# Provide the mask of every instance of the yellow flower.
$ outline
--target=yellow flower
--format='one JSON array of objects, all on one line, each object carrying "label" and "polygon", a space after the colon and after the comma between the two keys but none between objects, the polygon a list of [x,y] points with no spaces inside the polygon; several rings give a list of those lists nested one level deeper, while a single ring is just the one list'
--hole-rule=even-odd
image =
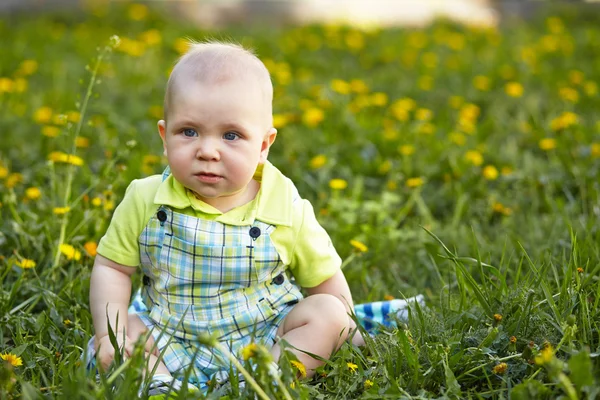
[{"label": "yellow flower", "polygon": [[96,207],[98,207],[102,205],[102,199],[98,197],[94,197],[91,201],[91,204]]},{"label": "yellow flower", "polygon": [[350,50],[359,50],[363,48],[365,43],[363,35],[360,31],[351,31],[346,35],[345,40],[346,44]]},{"label": "yellow flower", "polygon": [[83,246],[85,250],[91,257],[95,257],[97,254],[97,243],[93,241],[88,241]]},{"label": "yellow flower", "polygon": [[415,178],[410,178],[406,180],[406,186],[409,188],[414,188],[422,186],[424,183],[424,179],[421,177],[413,177]]},{"label": "yellow flower", "polygon": [[576,113],[570,112],[564,112],[559,116],[553,119],[550,125],[552,130],[559,131],[557,130],[565,129],[578,123],[578,117]]},{"label": "yellow flower", "polygon": [[579,100],[579,95],[578,91],[572,88],[568,87],[564,87],[560,89],[559,90],[559,96],[564,100],[569,101],[573,103],[577,103]]},{"label": "yellow flower", "polygon": [[24,269],[28,269],[33,268],[36,266],[36,262],[34,260],[28,259],[24,259],[16,261],[16,265]]},{"label": "yellow flower", "polygon": [[139,39],[146,44],[152,46],[152,45],[156,45],[161,43],[162,39],[160,32],[158,29],[151,29],[149,30],[144,32],[139,35]]},{"label": "yellow flower", "polygon": [[544,138],[539,141],[539,148],[546,151],[551,150],[556,148],[556,140],[553,138]]},{"label": "yellow flower", "polygon": [[430,135],[434,133],[436,128],[437,127],[433,124],[428,122],[421,124],[418,129],[418,133],[423,134]]},{"label": "yellow flower", "polygon": [[554,350],[551,345],[547,345],[549,346],[545,346],[535,358],[535,363],[538,365],[546,365],[550,363],[553,359],[554,357]]},{"label": "yellow flower", "polygon": [[320,154],[315,156],[310,160],[309,164],[312,169],[318,169],[322,167],[326,164],[327,160],[327,158],[324,154]]},{"label": "yellow flower", "polygon": [[330,188],[336,190],[341,190],[345,189],[348,185],[347,181],[346,181],[343,179],[335,178],[337,179],[331,179],[329,183]]},{"label": "yellow flower", "polygon": [[359,79],[354,79],[350,81],[350,85],[351,91],[355,93],[362,94],[366,93],[369,91],[369,87],[367,86],[365,82]]},{"label": "yellow flower", "polygon": [[375,105],[376,106],[384,106],[386,105],[388,101],[388,95],[382,92],[377,92],[372,94],[370,100],[371,104]]},{"label": "yellow flower", "polygon": [[277,129],[278,129],[282,128],[288,124],[289,120],[288,116],[284,114],[274,114],[273,117],[273,127]]},{"label": "yellow flower", "polygon": [[510,343],[514,344],[518,341],[517,340],[516,336],[511,336],[509,339]]},{"label": "yellow flower", "polygon": [[75,143],[76,147],[81,148],[85,148],[89,147],[89,140],[88,138],[79,136],[79,137],[76,138]]},{"label": "yellow flower", "polygon": [[495,374],[500,375],[504,374],[506,372],[508,365],[505,363],[503,362],[496,365],[492,368],[492,372]]},{"label": "yellow flower", "polygon": [[81,253],[77,250],[71,245],[67,244],[61,244],[59,249],[62,254],[65,255],[68,260],[74,260],[78,261],[81,257]]},{"label": "yellow flower", "polygon": [[422,121],[426,121],[430,120],[433,116],[433,112],[431,110],[424,108],[420,108],[415,111],[415,118],[418,120]]},{"label": "yellow flower", "polygon": [[28,87],[28,83],[25,79],[21,78],[17,78],[14,82],[14,91],[18,93],[21,93],[26,91]]},{"label": "yellow flower", "polygon": [[104,210],[109,211],[113,209],[114,209],[114,202],[111,200],[106,200],[104,204]]},{"label": "yellow flower", "polygon": [[38,62],[35,60],[29,59],[21,62],[21,63],[18,70],[19,75],[21,75],[25,76],[30,75],[36,72],[38,68]]},{"label": "yellow flower", "polygon": [[52,109],[46,106],[44,106],[37,109],[34,113],[33,118],[35,122],[40,123],[47,123],[51,121],[52,119],[53,114]]},{"label": "yellow flower", "polygon": [[364,386],[365,390],[367,390],[371,388],[374,384],[372,380],[367,379],[366,381],[365,379]]},{"label": "yellow flower", "polygon": [[381,174],[385,174],[391,170],[393,164],[392,164],[391,160],[387,159],[382,163],[380,164],[378,168],[378,172]]},{"label": "yellow flower", "polygon": [[136,57],[140,57],[145,53],[146,47],[145,43],[137,40],[134,40],[124,37],[121,40],[117,49],[122,52],[131,56]]},{"label": "yellow flower", "polygon": [[524,91],[523,87],[520,83],[516,82],[510,82],[505,85],[505,90],[506,92],[509,96],[517,98],[522,96]]},{"label": "yellow flower", "polygon": [[330,86],[332,90],[336,92],[344,95],[350,93],[351,89],[351,85],[347,82],[343,80],[339,79],[334,79],[330,82]]},{"label": "yellow flower", "polygon": [[25,190],[25,197],[31,200],[36,200],[40,198],[41,196],[41,192],[39,188],[35,187],[30,187]]},{"label": "yellow flower", "polygon": [[488,91],[490,88],[490,80],[487,76],[477,75],[473,80],[473,85],[477,90],[484,91]]},{"label": "yellow flower", "polygon": [[590,147],[590,153],[592,157],[596,158],[600,157],[600,143],[592,143]]},{"label": "yellow flower", "polygon": [[417,84],[420,89],[424,91],[428,91],[432,89],[434,81],[433,82],[433,77],[429,76],[422,76],[418,79]]},{"label": "yellow flower", "polygon": [[6,178],[5,183],[6,188],[11,188],[15,187],[18,183],[22,182],[23,178],[22,174],[18,173],[12,173]]},{"label": "yellow flower", "polygon": [[504,214],[502,215],[508,216],[512,214],[512,209],[503,205],[503,204],[498,202],[494,202],[492,205],[492,207],[493,211],[499,214]]},{"label": "yellow flower", "polygon": [[476,166],[480,166],[483,162],[484,160],[482,155],[479,151],[473,150],[469,150],[471,151],[467,151],[464,157],[465,159],[471,163]]},{"label": "yellow flower", "polygon": [[256,343],[250,343],[250,344],[244,347],[241,352],[242,352],[242,356],[243,360],[247,361],[251,358],[256,356],[258,352],[258,347]]},{"label": "yellow flower", "polygon": [[401,145],[398,150],[401,154],[407,156],[412,155],[415,151],[415,147],[412,145]]},{"label": "yellow flower", "polygon": [[347,366],[348,368],[351,372],[355,372],[357,370],[358,366],[358,365],[355,364],[350,362],[347,362]]},{"label": "yellow flower", "polygon": [[9,172],[9,170],[4,166],[0,164],[0,179],[3,179],[7,177]]},{"label": "yellow flower", "polygon": [[449,135],[449,139],[454,143],[460,146],[462,146],[466,143],[466,139],[465,135],[459,132],[451,132]]},{"label": "yellow flower", "polygon": [[144,19],[148,16],[148,8],[146,5],[142,4],[134,3],[129,6],[128,13],[129,18],[133,20],[140,21]]},{"label": "yellow flower", "polygon": [[83,159],[77,156],[56,151],[49,154],[48,159],[51,161],[61,163],[68,163],[77,166],[82,166],[84,163]]},{"label": "yellow flower", "polygon": [[587,81],[583,83],[583,88],[586,94],[591,97],[596,95],[598,91],[598,87],[596,83],[592,81]]},{"label": "yellow flower", "polygon": [[69,212],[70,211],[70,207],[57,207],[53,208],[53,213],[57,215],[63,215]]},{"label": "yellow flower", "polygon": [[304,378],[307,376],[306,371],[306,369],[303,363],[299,361],[293,360],[290,361],[290,362],[292,366],[296,369],[302,378]]},{"label": "yellow flower", "polygon": [[306,110],[302,116],[302,120],[304,124],[310,127],[316,127],[319,123],[323,121],[324,117],[324,113],[320,108],[311,107]]},{"label": "yellow flower", "polygon": [[353,240],[355,239],[351,240],[350,239],[350,244],[356,249],[360,252],[366,252],[368,251],[368,247],[363,243],[357,240]]},{"label": "yellow flower", "polygon": [[22,365],[22,358],[11,353],[2,353],[4,354],[0,354],[0,358],[8,363],[14,367],[18,367]]},{"label": "yellow flower", "polygon": [[496,167],[491,165],[486,165],[488,166],[485,166],[482,172],[485,179],[490,180],[496,180],[498,177],[499,173]]},{"label": "yellow flower", "polygon": [[48,125],[44,125],[42,128],[41,132],[43,136],[50,137],[55,137],[59,136],[61,131],[59,127]]},{"label": "yellow flower", "polygon": [[503,317],[501,314],[497,313],[493,315],[494,320],[497,322],[498,322],[502,321]]},{"label": "yellow flower", "polygon": [[183,54],[187,52],[191,46],[191,42],[187,39],[183,38],[177,38],[174,43],[173,47],[179,54]]},{"label": "yellow flower", "polygon": [[1,77],[0,80],[0,93],[6,92],[8,93],[13,92],[14,88],[14,81],[9,78]]},{"label": "yellow flower", "polygon": [[580,267],[578,267],[577,270],[578,273],[583,273],[584,271],[584,269]]}]

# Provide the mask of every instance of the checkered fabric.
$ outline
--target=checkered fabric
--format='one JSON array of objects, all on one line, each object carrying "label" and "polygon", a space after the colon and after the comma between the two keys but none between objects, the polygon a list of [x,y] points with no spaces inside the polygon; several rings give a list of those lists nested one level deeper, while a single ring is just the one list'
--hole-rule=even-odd
[{"label": "checkered fabric", "polygon": [[291,309],[302,297],[300,290],[286,275],[286,269],[269,237],[276,227],[257,220],[250,226],[232,226],[179,213],[162,205],[149,221],[139,238],[141,263],[144,276],[142,299],[148,310],[138,314],[157,338],[159,351],[164,351],[163,360],[172,373],[183,373],[186,368],[193,364],[193,382],[202,387],[213,373],[228,366],[215,351],[197,345],[197,335],[207,333],[218,338],[221,343],[227,344],[235,356],[245,346],[254,341],[272,344],[278,326]]}]

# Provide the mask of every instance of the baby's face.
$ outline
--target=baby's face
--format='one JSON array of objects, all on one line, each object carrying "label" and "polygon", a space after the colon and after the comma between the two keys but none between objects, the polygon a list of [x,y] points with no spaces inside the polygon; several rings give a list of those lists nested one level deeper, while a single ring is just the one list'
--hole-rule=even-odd
[{"label": "baby's face", "polygon": [[173,176],[187,188],[194,192],[201,200],[219,209],[236,207],[249,201],[247,189],[259,163],[265,163],[269,147],[275,139],[276,131],[272,128],[262,92],[251,85],[233,81],[219,83],[209,83],[195,82],[175,87],[166,121],[159,121],[159,132],[163,140],[164,148]]}]

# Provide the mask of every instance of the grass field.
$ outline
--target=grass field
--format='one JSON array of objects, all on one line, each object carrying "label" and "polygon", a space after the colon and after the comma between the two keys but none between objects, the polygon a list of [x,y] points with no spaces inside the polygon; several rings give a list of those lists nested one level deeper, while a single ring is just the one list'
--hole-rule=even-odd
[{"label": "grass field", "polygon": [[[121,3],[80,13],[0,18],[0,284],[0,398],[134,399],[141,381],[141,355],[117,364],[99,385],[79,360],[93,329],[88,306],[89,277],[96,248],[130,180],[161,172],[165,164],[155,122],[162,117],[163,92],[169,69],[186,45],[185,37],[233,40],[254,48],[272,73],[275,90],[275,123],[280,133],[269,159],[297,183],[300,193],[312,203],[345,263],[344,269],[357,303],[425,293],[428,306],[412,310],[409,320],[382,331],[360,349],[347,344],[310,381],[298,379],[288,359],[281,360],[283,384],[274,385],[266,375],[262,353],[245,361],[268,398],[433,398],[592,399],[600,397],[600,195],[600,93],[600,15],[566,10],[525,22],[509,21],[499,28],[464,27],[441,21],[425,29],[355,29],[336,25],[277,28],[262,26],[207,32],[138,4]],[[207,397],[254,398],[249,384],[241,391],[234,381],[230,390],[210,390]]]}]

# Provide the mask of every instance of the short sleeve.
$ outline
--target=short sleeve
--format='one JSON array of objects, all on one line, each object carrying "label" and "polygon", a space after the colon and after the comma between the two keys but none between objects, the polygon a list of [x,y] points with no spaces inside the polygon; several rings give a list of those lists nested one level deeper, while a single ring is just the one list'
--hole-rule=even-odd
[{"label": "short sleeve", "polygon": [[107,231],[100,241],[98,246],[97,253],[115,262],[126,266],[137,267],[140,263],[139,248],[138,239],[146,223],[146,208],[144,202],[140,196],[139,191],[140,180],[133,180],[129,186],[122,201],[115,210]]},{"label": "short sleeve", "polygon": [[294,205],[298,208],[299,214],[294,219],[294,224],[298,223],[295,241],[290,257],[290,269],[299,285],[306,288],[309,288],[317,286],[333,276],[341,267],[341,259],[337,253],[327,232],[318,222],[315,216],[313,208],[309,201],[305,200],[297,200],[300,204]]}]

